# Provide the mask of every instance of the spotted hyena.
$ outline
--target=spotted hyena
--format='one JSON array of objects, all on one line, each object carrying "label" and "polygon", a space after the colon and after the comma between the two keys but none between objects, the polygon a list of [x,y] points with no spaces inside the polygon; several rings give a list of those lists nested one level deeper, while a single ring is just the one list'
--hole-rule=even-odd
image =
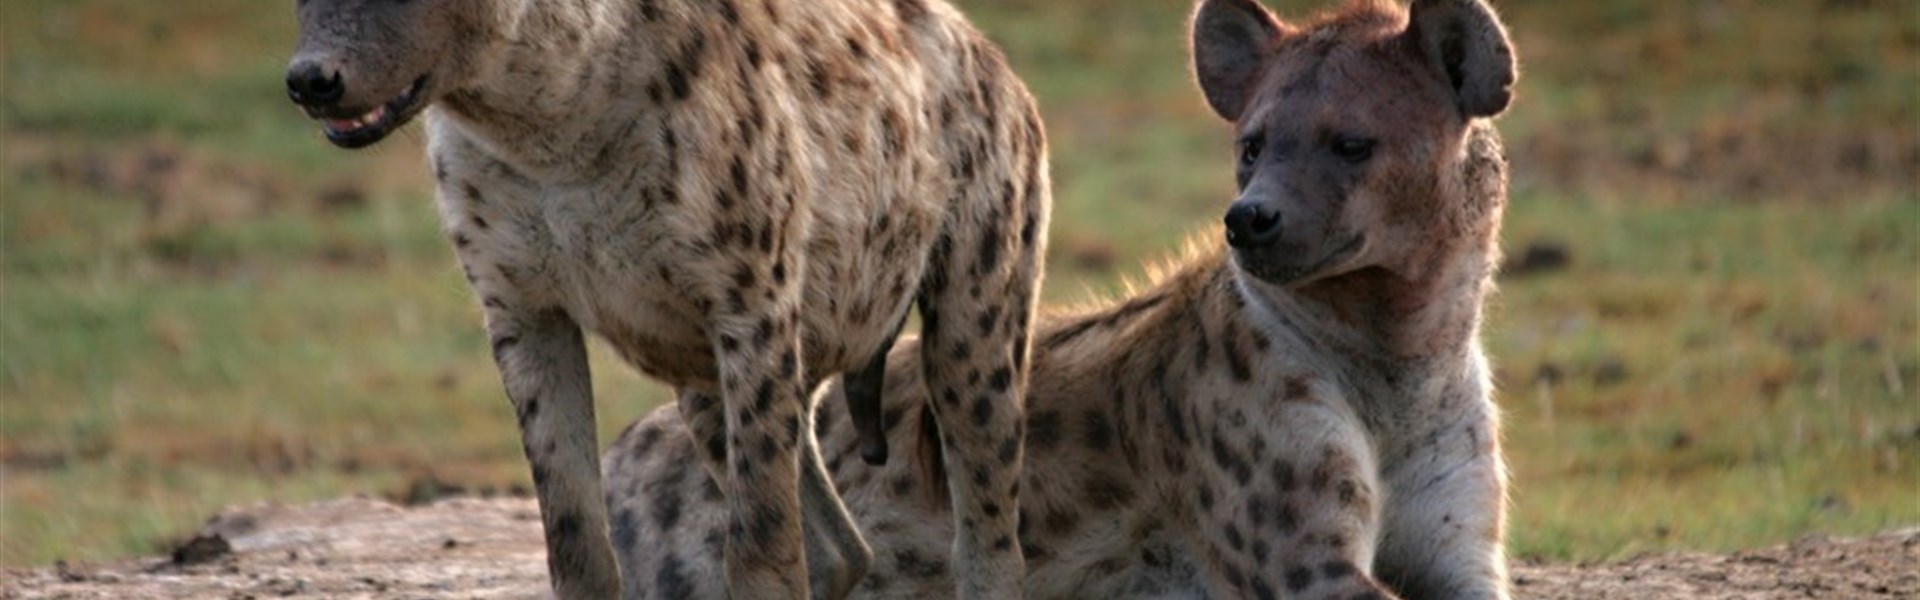
[{"label": "spotted hyena", "polygon": [[[1045,318],[1038,327],[1025,427],[1027,448],[1020,504],[985,506],[982,514],[1018,514],[1031,597],[1500,598],[1508,594],[1503,544],[1505,478],[1486,362],[1476,336],[1498,255],[1497,234],[1506,195],[1506,160],[1489,118],[1505,110],[1517,72],[1509,43],[1492,9],[1474,0],[1419,0],[1408,11],[1385,3],[1356,3],[1316,18],[1284,23],[1250,0],[1204,0],[1191,22],[1195,70],[1209,105],[1232,124],[1240,196],[1225,211],[1226,239],[1195,251],[1128,300],[1081,315]],[[654,598],[716,597],[724,514],[713,482],[688,464],[695,450],[669,407],[628,429],[604,458],[622,564]],[[880,550],[860,593],[875,598],[932,597],[955,575],[939,557],[951,527],[941,478],[902,460],[879,468],[835,457],[827,465],[856,519]],[[936,409],[912,375],[923,356],[908,345],[893,353],[883,415],[894,446],[919,448],[938,465]],[[816,423],[828,456],[842,456],[858,439],[842,421],[825,414]],[[992,478],[991,471],[973,471],[955,479]]]},{"label": "spotted hyena", "polygon": [[[981,509],[1015,504],[1029,333],[1049,204],[1045,143],[1033,101],[994,47],[941,0],[299,0],[300,44],[288,72],[289,91],[337,146],[372,145],[418,114],[424,114],[442,224],[482,306],[495,360],[517,414],[543,517],[554,589],[565,598],[614,598],[622,585],[609,541],[584,333],[597,334],[637,369],[676,387],[696,460],[724,483],[727,518],[719,536],[726,586],[738,598],[796,598],[814,594],[838,597],[864,574],[872,557],[820,468],[810,400],[825,379],[852,371],[855,384],[875,381],[910,306],[921,310],[926,355],[919,372],[945,430],[946,468],[967,474],[952,485],[957,537],[948,539],[962,597],[1013,596],[1024,570],[1012,513]],[[853,414],[872,433],[867,458],[884,462],[877,398],[855,392]]]}]

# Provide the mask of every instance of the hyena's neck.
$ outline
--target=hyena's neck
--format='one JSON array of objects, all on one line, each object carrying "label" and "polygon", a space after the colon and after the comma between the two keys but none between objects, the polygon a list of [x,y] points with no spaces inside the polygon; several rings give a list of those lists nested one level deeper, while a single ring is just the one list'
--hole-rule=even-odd
[{"label": "hyena's neck", "polygon": [[685,0],[622,1],[618,0],[530,0],[514,4],[498,19],[497,42],[484,56],[476,79],[445,94],[437,107],[464,131],[499,153],[518,153],[499,157],[534,171],[558,171],[590,176],[597,166],[582,162],[591,157],[624,153],[607,151],[664,125],[665,105],[695,80],[689,70],[697,68],[713,42],[701,22],[720,19],[700,2]]},{"label": "hyena's neck", "polygon": [[1452,361],[1462,358],[1471,348],[1480,323],[1483,300],[1490,288],[1488,256],[1480,252],[1452,255],[1422,278],[1412,281],[1386,269],[1368,268],[1284,291],[1242,277],[1242,292],[1258,298],[1256,309],[1268,312],[1311,344],[1334,355],[1361,358],[1383,364],[1411,364]]},{"label": "hyena's neck", "polygon": [[1467,131],[1456,177],[1446,178],[1439,202],[1448,208],[1431,227],[1449,229],[1427,232],[1429,239],[1405,245],[1418,251],[1407,263],[1392,268],[1371,267],[1285,289],[1245,279],[1241,286],[1244,293],[1313,342],[1344,356],[1352,356],[1397,368],[1478,359],[1477,337],[1484,301],[1494,286],[1492,277],[1499,260],[1498,236],[1506,198],[1505,160],[1497,133],[1487,122],[1477,122]]},{"label": "hyena's neck", "polygon": [[1236,282],[1252,321],[1262,325],[1309,362],[1339,375],[1339,383],[1348,388],[1348,400],[1369,429],[1382,434],[1384,460],[1397,461],[1406,445],[1386,440],[1418,439],[1422,432],[1449,424],[1433,422],[1429,416],[1483,400],[1488,388],[1486,362],[1477,337],[1484,298],[1491,289],[1485,253],[1458,254],[1427,281],[1408,281],[1379,269],[1369,269],[1286,291],[1254,282],[1243,273]]}]

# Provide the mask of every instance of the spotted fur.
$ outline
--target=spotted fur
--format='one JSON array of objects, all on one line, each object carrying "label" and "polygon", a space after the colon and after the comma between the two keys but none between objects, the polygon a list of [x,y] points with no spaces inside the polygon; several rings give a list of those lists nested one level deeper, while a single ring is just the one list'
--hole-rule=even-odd
[{"label": "spotted fur", "polygon": [[[423,105],[442,225],[484,310],[492,351],[517,413],[543,516],[554,588],[564,598],[610,598],[623,594],[612,546],[665,546],[663,538],[637,537],[628,516],[609,522],[600,478],[585,338],[600,337],[638,370],[678,388],[686,429],[662,445],[681,466],[708,470],[680,475],[705,485],[725,524],[704,540],[720,563],[681,562],[626,574],[625,597],[672,597],[723,581],[736,598],[839,597],[866,573],[871,555],[820,468],[811,402],[822,382],[882,356],[911,307],[921,310],[925,357],[912,374],[935,397],[949,469],[986,475],[954,482],[951,550],[928,559],[951,565],[962,598],[1010,598],[1024,573],[1012,514],[983,508],[1016,505],[1018,457],[1031,317],[1041,269],[1049,201],[1044,136],[1031,99],[995,47],[941,0],[301,0],[302,43],[290,84],[317,117],[359,114],[383,100],[404,119]],[[666,527],[700,519],[663,485],[644,521]],[[315,98],[343,84],[339,103],[315,108]],[[372,143],[363,135],[334,141],[351,146]]]},{"label": "spotted fur", "polygon": [[[1194,18],[1198,77],[1240,141],[1257,131],[1275,152],[1247,159],[1236,203],[1279,203],[1283,242],[1315,261],[1247,242],[1205,244],[1130,298],[1083,314],[1045,318],[1037,329],[1025,431],[1027,451],[1001,454],[1005,466],[1024,463],[1019,504],[985,507],[984,513],[1019,514],[1017,545],[1028,559],[1027,596],[1035,598],[1505,598],[1509,594],[1503,550],[1506,477],[1499,445],[1499,421],[1477,332],[1498,256],[1498,231],[1506,197],[1506,162],[1484,102],[1498,91],[1465,87],[1511,84],[1511,50],[1480,45],[1505,42],[1490,9],[1480,2],[1421,0],[1409,12],[1383,3],[1357,3],[1314,20],[1285,24],[1248,0],[1205,0]],[[620,547],[627,571],[676,583],[687,598],[720,598],[715,545],[723,514],[705,479],[673,457],[690,453],[674,408],[664,408],[629,428],[603,457],[614,518],[651,543]],[[834,481],[879,551],[857,595],[870,598],[940,597],[955,574],[939,556],[952,527],[940,477],[905,460],[876,467],[849,458],[859,439],[840,415],[824,410],[816,423]],[[890,358],[882,420],[894,448],[940,437],[948,423],[925,418],[940,402],[919,392],[916,342],[904,341]],[[1294,139],[1321,129],[1376,140],[1369,157],[1340,168],[1312,156],[1333,148]],[[1223,63],[1240,70],[1239,92],[1222,93]],[[953,472],[951,481],[993,476],[989,470]],[[1315,200],[1326,203],[1314,217],[1302,206]],[[1358,233],[1365,241],[1353,249],[1340,241]]]}]

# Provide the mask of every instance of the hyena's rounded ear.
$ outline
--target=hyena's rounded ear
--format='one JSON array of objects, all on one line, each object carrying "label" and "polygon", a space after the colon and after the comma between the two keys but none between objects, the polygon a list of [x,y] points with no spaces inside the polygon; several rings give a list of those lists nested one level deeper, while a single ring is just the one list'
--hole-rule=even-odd
[{"label": "hyena's rounded ear", "polygon": [[1191,20],[1191,46],[1194,72],[1207,102],[1216,113],[1230,121],[1237,120],[1249,98],[1249,91],[1256,82],[1260,68],[1277,39],[1285,30],[1285,26],[1255,0],[1200,0]]},{"label": "hyena's rounded ear", "polygon": [[1406,36],[1453,87],[1461,112],[1468,117],[1489,117],[1504,112],[1513,97],[1512,87],[1517,78],[1517,66],[1509,37],[1494,11],[1484,0],[1414,0]]}]

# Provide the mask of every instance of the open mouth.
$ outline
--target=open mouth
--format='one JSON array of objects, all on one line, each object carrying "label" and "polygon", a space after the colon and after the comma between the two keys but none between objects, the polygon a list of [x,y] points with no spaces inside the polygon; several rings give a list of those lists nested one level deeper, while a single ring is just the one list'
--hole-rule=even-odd
[{"label": "open mouth", "polygon": [[1344,264],[1360,252],[1365,245],[1366,235],[1356,233],[1343,244],[1314,263],[1303,267],[1292,267],[1274,264],[1270,261],[1236,250],[1236,262],[1245,270],[1260,279],[1274,285],[1288,285],[1307,282],[1325,276],[1333,268]]},{"label": "open mouth", "polygon": [[321,121],[325,135],[329,141],[339,147],[352,149],[368,146],[381,140],[412,117],[427,80],[423,76],[418,78],[402,93],[366,111],[356,115],[349,111],[319,111],[309,108],[308,115]]}]

